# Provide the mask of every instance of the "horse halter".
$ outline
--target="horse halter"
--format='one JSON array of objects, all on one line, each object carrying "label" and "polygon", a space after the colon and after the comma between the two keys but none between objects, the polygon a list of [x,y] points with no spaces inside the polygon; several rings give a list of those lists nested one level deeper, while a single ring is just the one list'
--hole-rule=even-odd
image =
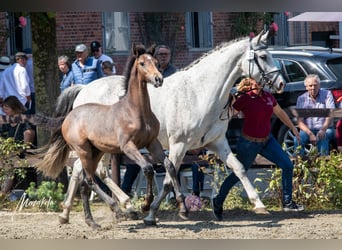
[{"label": "horse halter", "polygon": [[[252,61],[253,60],[257,66],[260,74],[261,74],[261,77],[259,81],[258,81],[262,86],[263,87],[266,85],[270,87],[268,88],[272,88],[273,86],[274,81],[278,78],[280,74],[280,70],[279,69],[275,70],[265,73],[264,69],[261,66],[256,55],[255,51],[265,49],[263,50],[267,49],[267,46],[265,45],[257,47],[259,48],[253,49],[252,44],[250,41],[250,49],[248,53],[249,67],[249,77],[251,77]],[[274,75],[271,79],[269,76],[269,75]],[[276,75],[273,74],[277,73],[276,74]]]}]

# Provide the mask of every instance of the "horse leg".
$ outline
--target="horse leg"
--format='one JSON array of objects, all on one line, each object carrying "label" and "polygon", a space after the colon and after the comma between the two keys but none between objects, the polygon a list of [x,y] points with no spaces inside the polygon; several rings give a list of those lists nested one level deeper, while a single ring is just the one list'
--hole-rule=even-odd
[{"label": "horse leg", "polygon": [[123,148],[122,150],[124,154],[140,166],[142,169],[147,181],[147,186],[144,204],[142,204],[141,208],[144,213],[150,209],[150,205],[152,202],[154,198],[153,191],[153,178],[154,174],[153,165],[144,158],[141,154],[134,143],[129,141]]},{"label": "horse leg", "polygon": [[98,166],[96,170],[96,174],[109,188],[112,192],[112,199],[116,199],[119,201],[120,205],[120,209],[125,211],[124,212],[126,217],[134,220],[138,218],[138,215],[136,211],[134,211],[133,206],[130,201],[130,200],[129,196],[120,189],[120,188],[110,177],[108,166],[103,164],[102,162],[99,162]]},{"label": "horse leg", "polygon": [[61,214],[59,216],[59,220],[60,224],[64,224],[69,223],[69,216],[72,206],[74,198],[76,194],[79,183],[83,181],[84,177],[81,163],[79,159],[78,159],[73,163],[73,168],[72,175],[69,181],[68,189],[66,193],[64,202],[63,203],[63,210]]},{"label": "horse leg", "polygon": [[232,152],[225,137],[220,138],[222,139],[216,141],[215,143],[211,143],[207,145],[208,149],[218,154],[219,158],[229,166],[235,174],[240,180],[247,194],[250,201],[254,206],[254,211],[258,214],[269,214],[265,206],[262,202],[254,187],[251,183],[247,175],[243,165],[238,160]]},{"label": "horse leg", "polygon": [[144,223],[148,225],[156,225],[155,215],[162,201],[171,190],[173,186],[175,192],[176,198],[179,208],[179,216],[183,219],[188,219],[188,211],[185,205],[184,201],[184,197],[180,191],[180,185],[177,178],[177,172],[174,166],[170,160],[166,157],[161,146],[160,142],[157,140],[149,146],[148,149],[151,153],[152,158],[156,161],[163,162],[167,172],[163,184],[163,188],[161,194],[159,194],[152,204],[148,216],[144,218]]},{"label": "horse leg", "polygon": [[111,164],[112,175],[111,175],[113,182],[119,186],[120,186],[121,181],[120,178],[120,167],[122,160],[122,155],[120,154],[111,154],[110,162]]},{"label": "horse leg", "polygon": [[188,219],[188,211],[185,205],[185,200],[184,196],[180,191],[180,185],[178,181],[176,169],[175,168],[171,161],[166,157],[165,157],[164,161],[164,165],[168,173],[172,183],[176,197],[176,200],[178,204],[179,210],[179,216],[183,219]]},{"label": "horse leg", "polygon": [[146,225],[152,226],[156,225],[156,214],[161,203],[165,198],[172,190],[172,186],[171,181],[169,174],[170,173],[166,173],[163,183],[163,186],[161,192],[159,193],[158,194],[157,198],[153,201],[150,207],[149,213],[144,219],[145,226]]},{"label": "horse leg", "polygon": [[83,181],[82,182],[80,188],[80,192],[83,203],[83,207],[85,216],[85,220],[86,224],[92,228],[94,230],[100,227],[100,225],[95,222],[91,213],[90,205],[89,204],[89,200],[90,190],[85,180]]}]

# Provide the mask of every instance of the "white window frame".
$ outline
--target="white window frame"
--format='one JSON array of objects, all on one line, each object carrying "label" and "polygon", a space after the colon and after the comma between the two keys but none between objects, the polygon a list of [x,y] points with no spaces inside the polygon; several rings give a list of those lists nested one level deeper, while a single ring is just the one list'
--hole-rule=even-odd
[{"label": "white window frame", "polygon": [[187,12],[185,17],[186,27],[186,38],[187,44],[189,48],[198,49],[211,49],[213,46],[213,40],[212,17],[212,12]]},{"label": "white window frame", "polygon": [[104,12],[103,14],[104,34],[104,38],[105,44],[103,45],[104,49],[107,54],[122,53],[127,53],[129,50],[130,39],[129,32],[130,32],[129,25],[129,17],[128,12]]}]

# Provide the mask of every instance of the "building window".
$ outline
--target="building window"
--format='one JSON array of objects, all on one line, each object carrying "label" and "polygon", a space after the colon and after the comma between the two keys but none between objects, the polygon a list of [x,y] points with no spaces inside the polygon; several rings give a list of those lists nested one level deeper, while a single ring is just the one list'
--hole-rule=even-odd
[{"label": "building window", "polygon": [[129,27],[128,12],[104,12],[103,16],[105,29],[104,39],[105,43],[105,49],[106,53],[110,54],[120,52],[125,52],[129,51]]},{"label": "building window", "polygon": [[212,48],[213,44],[212,33],[212,17],[211,12],[186,12],[186,35],[187,43],[190,48]]}]

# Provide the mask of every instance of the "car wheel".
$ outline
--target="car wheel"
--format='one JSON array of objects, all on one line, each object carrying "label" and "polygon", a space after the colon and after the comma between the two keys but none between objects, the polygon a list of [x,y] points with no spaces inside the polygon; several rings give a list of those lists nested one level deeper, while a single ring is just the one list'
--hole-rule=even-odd
[{"label": "car wheel", "polygon": [[[295,136],[293,133],[287,126],[283,125],[282,125],[278,133],[278,140],[282,146],[285,152],[291,157],[293,157],[295,154],[294,141]],[[308,144],[306,145],[305,146],[305,155],[306,155],[312,150],[313,146],[312,144]]]}]

